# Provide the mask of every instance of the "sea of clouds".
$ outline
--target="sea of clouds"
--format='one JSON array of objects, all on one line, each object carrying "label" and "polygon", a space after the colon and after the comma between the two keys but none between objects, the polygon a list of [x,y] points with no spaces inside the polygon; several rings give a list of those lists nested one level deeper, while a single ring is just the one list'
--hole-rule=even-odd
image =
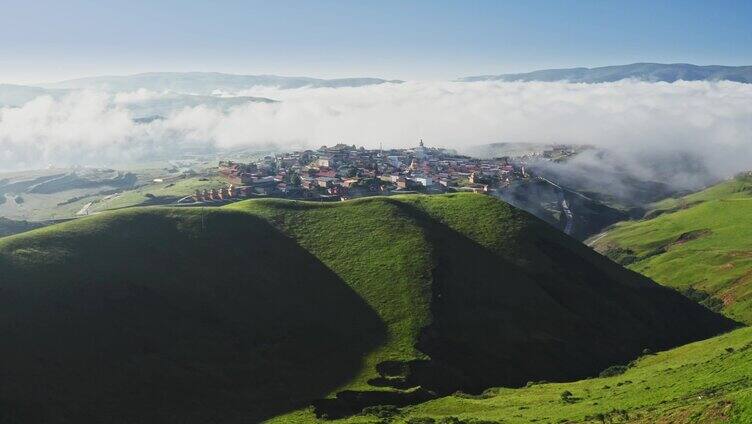
[{"label": "sea of clouds", "polygon": [[[226,107],[221,101],[181,107],[159,99],[175,98],[175,94],[142,90],[120,93],[77,91],[56,97],[43,95],[21,105],[0,107],[0,171],[56,166],[83,165],[101,166],[180,156],[184,151],[211,151],[241,147],[276,146],[280,149],[314,147],[342,142],[370,147],[413,147],[421,137],[427,145],[458,149],[492,142],[523,142],[588,144],[609,149],[640,173],[653,174],[656,163],[639,170],[645,154],[668,158],[685,154],[701,157],[704,165],[714,176],[722,177],[752,167],[752,84],[725,82],[696,82],[652,83],[627,80],[613,83],[585,84],[530,82],[411,82],[347,88],[323,88],[279,89],[257,86],[235,93],[217,93],[217,97],[252,96],[276,99],[275,103],[250,102]],[[149,121],[134,120],[147,111],[163,118]]]}]

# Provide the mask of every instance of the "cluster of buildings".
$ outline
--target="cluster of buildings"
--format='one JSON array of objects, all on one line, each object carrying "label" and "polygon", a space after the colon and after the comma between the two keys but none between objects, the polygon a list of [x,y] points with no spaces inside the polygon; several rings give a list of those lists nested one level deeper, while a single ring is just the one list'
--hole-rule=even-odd
[{"label": "cluster of buildings", "polygon": [[426,147],[421,140],[418,146],[408,149],[368,149],[340,143],[332,147],[323,146],[316,150],[297,151],[265,157],[252,163],[241,163],[229,161],[219,161],[218,172],[229,183],[226,189],[197,192],[193,197],[193,201],[204,201],[263,196],[318,200],[343,200],[355,197],[419,192],[424,193],[441,193],[455,191],[467,191],[486,193],[504,188],[514,180],[527,178],[524,159],[506,157],[490,159],[479,159],[461,155],[451,150]]}]

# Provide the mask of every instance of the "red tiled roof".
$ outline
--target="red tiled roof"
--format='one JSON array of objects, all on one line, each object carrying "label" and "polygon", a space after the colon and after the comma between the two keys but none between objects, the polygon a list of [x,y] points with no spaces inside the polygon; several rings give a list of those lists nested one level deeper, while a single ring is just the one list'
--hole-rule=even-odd
[{"label": "red tiled roof", "polygon": [[317,177],[328,177],[332,178],[336,177],[336,171],[332,170],[328,170],[330,171],[321,171],[316,174]]}]

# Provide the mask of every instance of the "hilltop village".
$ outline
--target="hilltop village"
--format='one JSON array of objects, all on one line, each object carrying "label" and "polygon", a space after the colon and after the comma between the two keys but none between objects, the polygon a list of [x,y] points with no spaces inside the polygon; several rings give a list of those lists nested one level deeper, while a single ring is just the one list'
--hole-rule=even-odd
[{"label": "hilltop village", "polygon": [[[426,147],[422,140],[417,147],[409,149],[371,150],[353,145],[339,144],[332,147],[323,146],[317,150],[298,151],[268,156],[251,163],[220,161],[217,172],[227,181],[227,188],[198,191],[192,196],[184,198],[184,202],[226,201],[238,198],[262,197],[278,197],[327,201],[336,201],[365,196],[414,193],[440,193],[458,191],[485,193],[505,188],[514,180],[529,178],[524,165],[530,157],[478,159],[460,155],[448,149]],[[536,158],[545,159],[568,156],[574,152],[568,146],[555,146],[550,150],[541,152]]]}]

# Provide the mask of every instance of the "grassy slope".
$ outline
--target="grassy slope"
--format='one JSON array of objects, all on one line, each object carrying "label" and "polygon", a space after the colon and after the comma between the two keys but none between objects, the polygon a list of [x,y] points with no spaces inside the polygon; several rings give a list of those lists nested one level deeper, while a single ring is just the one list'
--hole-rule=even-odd
[{"label": "grassy slope", "polygon": [[[508,421],[529,422],[535,420],[546,422],[559,422],[563,419],[577,421],[601,413],[606,415],[615,410],[627,410],[632,421],[653,422],[660,420],[686,422],[691,418],[707,415],[705,422],[716,422],[719,413],[731,416],[725,402],[734,402],[739,422],[744,422],[752,416],[752,405],[747,397],[752,393],[752,381],[749,377],[752,367],[752,331],[744,329],[706,341],[695,343],[656,355],[644,356],[634,367],[621,376],[594,379],[562,384],[544,384],[521,390],[505,389],[492,390],[486,393],[489,399],[467,399],[460,397],[452,397],[436,401],[410,410],[411,415],[456,415],[488,419],[513,418]],[[561,392],[570,391],[578,400],[570,405],[561,401]],[[729,346],[735,350],[730,353],[726,351]]]},{"label": "grassy slope", "polygon": [[[435,343],[422,339],[421,351],[463,370],[477,380],[487,375],[489,383],[524,384],[523,376],[559,379],[587,375],[611,365],[615,358],[631,358],[644,347],[670,346],[689,336],[677,327],[665,327],[673,308],[687,307],[672,304],[671,294],[657,289],[653,294],[636,293],[651,286],[632,273],[626,273],[527,214],[486,196],[457,195],[453,196],[413,196],[360,200],[343,204],[318,205],[277,201],[254,201],[231,205],[230,209],[251,211],[274,222],[344,279],[382,316],[392,341],[369,357],[368,366],[386,360],[411,360],[424,356],[414,348],[420,328],[431,321],[433,332],[442,334]],[[430,286],[442,300],[434,299],[432,311],[427,311],[430,293],[428,278],[434,280]],[[516,364],[500,376],[492,362]],[[594,339],[600,340],[597,354],[586,346]],[[415,299],[418,292],[421,296],[409,304],[395,303],[395,299]],[[367,366],[360,382],[375,376]],[[351,243],[364,235],[368,244],[360,245]],[[385,227],[400,235],[384,237]],[[453,352],[447,352],[437,345],[453,345]],[[566,362],[576,356],[588,364]],[[658,304],[651,305],[642,298],[646,295]],[[667,309],[657,315],[653,307]],[[484,346],[475,346],[484,338]],[[468,352],[462,346],[474,346]]]},{"label": "grassy slope", "polygon": [[[614,363],[629,361],[645,346],[658,349],[705,337],[731,325],[684,299],[618,267],[527,214],[486,196],[468,194],[432,197],[420,196],[363,199],[339,204],[318,204],[272,200],[240,202],[221,209],[143,208],[108,213],[0,239],[0,329],[5,341],[0,347],[3,383],[0,387],[0,417],[9,422],[82,420],[107,417],[159,422],[255,421],[291,410],[343,389],[396,390],[369,386],[368,381],[379,376],[375,366],[387,360],[410,364],[432,358],[428,377],[448,368],[475,389],[495,384],[523,384],[528,379],[568,379],[590,375]],[[419,384],[433,384],[424,374]],[[682,324],[682,319],[693,319],[691,327]]]},{"label": "grassy slope", "polygon": [[429,246],[422,231],[393,203],[381,200],[363,200],[354,205],[302,203],[279,200],[245,201],[225,207],[225,209],[248,212],[263,217],[276,225],[293,238],[305,249],[313,254],[358,292],[379,315],[388,329],[388,341],[366,357],[361,373],[343,389],[359,389],[368,388],[366,381],[377,376],[375,369],[376,363],[388,360],[406,361],[426,358],[414,346],[421,329],[430,323],[430,295],[429,273],[431,268]]},{"label": "grassy slope", "polygon": [[[171,203],[182,197],[194,194],[196,190],[200,190],[227,187],[227,181],[218,177],[193,177],[170,179],[161,183],[155,183],[151,181],[152,177],[164,177],[165,171],[149,169],[140,171],[141,185],[136,188],[127,188],[117,189],[110,187],[98,187],[83,189],[73,189],[49,194],[31,193],[20,193],[25,202],[18,206],[12,201],[0,202],[0,214],[9,218],[20,220],[43,221],[53,219],[73,218],[87,204],[92,203],[88,213],[99,212],[133,206]],[[114,191],[118,194],[100,194],[104,191],[109,192]],[[155,196],[150,198],[147,194]]]},{"label": "grassy slope", "polygon": [[[217,189],[227,187],[227,181],[218,177],[204,178],[206,177],[190,177],[186,178],[180,178],[159,183],[151,183],[132,190],[128,190],[106,199],[102,196],[97,196],[85,199],[87,203],[94,200],[99,200],[91,207],[91,212],[98,212],[106,210],[149,204],[155,202],[170,203],[180,198],[194,194],[196,190],[205,190]],[[147,197],[147,193],[156,197],[154,198]],[[202,178],[208,181],[201,181]]]},{"label": "grassy slope", "polygon": [[[342,207],[271,200],[238,204],[222,209],[160,208],[121,210],[2,239],[0,246],[1,291],[9,294],[0,300],[0,321],[8,342],[1,351],[6,382],[25,382],[0,386],[1,419],[80,419],[82,399],[106,399],[102,375],[113,381],[111,392],[134,392],[88,411],[93,418],[131,405],[148,405],[150,395],[172,408],[186,408],[196,423],[211,417],[231,421],[261,419],[341,389],[367,388],[366,380],[376,377],[375,364],[387,360],[407,361],[426,358],[415,346],[420,330],[430,322],[429,249],[422,230],[392,202],[366,201]],[[178,380],[184,388],[179,395],[157,394],[159,385]],[[158,421],[175,412],[163,407],[140,419]],[[88,346],[80,351],[81,361],[55,360],[59,355],[72,356],[78,344]],[[238,359],[244,356],[256,365],[244,369]],[[176,347],[158,340],[172,340],[176,335],[182,338]],[[81,372],[78,382],[63,374]],[[50,388],[39,394],[32,390],[36,385]],[[141,374],[129,380],[125,376],[128,372]],[[96,339],[94,343],[82,342],[81,337]],[[61,303],[67,310],[59,321]],[[32,313],[42,309],[48,316]]]},{"label": "grassy slope", "polygon": [[[664,212],[651,219],[621,223],[595,242],[595,249],[608,254],[618,248],[630,250],[631,257],[629,267],[665,285],[680,288],[694,287],[724,301],[723,311],[730,317],[748,323],[752,323],[752,176],[741,176],[734,179],[680,199],[671,199],[657,204],[657,210]],[[702,230],[711,231],[699,237],[682,243],[675,243],[683,234]]]},{"label": "grassy slope", "polygon": [[352,379],[360,371],[362,355],[383,343],[386,329],[377,315],[346,283],[318,260],[265,221],[241,212],[207,210],[202,221],[201,210],[143,209],[110,213],[0,239],[0,323],[3,384],[0,388],[0,422],[231,422],[252,422],[310,402]]},{"label": "grassy slope", "polygon": [[[440,422],[453,423],[446,418],[455,417],[465,422],[542,423],[620,423],[624,422],[645,423],[749,423],[752,416],[752,329],[744,328],[707,340],[690,344],[655,355],[645,355],[624,374],[615,377],[588,379],[569,383],[543,383],[520,389],[490,389],[480,396],[457,394],[403,409],[385,422],[398,423],[415,422],[426,423]],[[277,418],[273,423],[303,423],[316,422],[310,411],[305,410]],[[331,423],[375,423],[384,422],[372,414],[364,414]],[[561,394],[566,391],[572,392],[573,403],[563,402]]]},{"label": "grassy slope", "polygon": [[42,223],[34,223],[26,221],[17,221],[4,218],[0,216],[0,237],[2,237],[19,233],[46,225]]}]

